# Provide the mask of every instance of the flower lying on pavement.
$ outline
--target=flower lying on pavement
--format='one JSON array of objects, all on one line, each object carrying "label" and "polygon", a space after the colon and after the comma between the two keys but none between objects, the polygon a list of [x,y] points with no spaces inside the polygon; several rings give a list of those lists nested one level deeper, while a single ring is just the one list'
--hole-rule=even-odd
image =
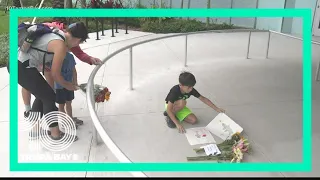
[{"label": "flower lying on pavement", "polygon": [[[250,148],[250,144],[249,144],[248,140],[241,136],[240,133],[234,133],[236,134],[232,135],[231,139],[225,141],[219,144],[217,144],[217,146],[221,152],[221,154],[214,156],[205,156],[191,157],[187,157],[188,162],[189,161],[224,161],[235,162],[240,163],[243,159],[244,153],[248,153]],[[193,149],[196,153],[200,153],[204,152],[204,148]]]}]

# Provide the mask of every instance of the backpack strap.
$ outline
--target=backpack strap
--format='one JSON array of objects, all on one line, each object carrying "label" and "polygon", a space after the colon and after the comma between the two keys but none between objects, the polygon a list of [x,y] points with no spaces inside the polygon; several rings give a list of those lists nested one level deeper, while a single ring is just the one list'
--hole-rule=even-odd
[{"label": "backpack strap", "polygon": [[52,32],[55,34],[59,36],[64,40],[62,41],[66,41],[65,37],[64,37],[60,34],[56,32]]},{"label": "backpack strap", "polygon": [[[52,52],[50,52],[39,49],[31,46],[32,47],[29,47],[33,49],[44,53],[43,60],[42,74],[44,75],[45,65],[45,60],[46,54],[55,54]],[[65,41],[65,37],[64,37],[60,34],[56,32],[51,32],[59,36],[64,40],[62,41]]]}]

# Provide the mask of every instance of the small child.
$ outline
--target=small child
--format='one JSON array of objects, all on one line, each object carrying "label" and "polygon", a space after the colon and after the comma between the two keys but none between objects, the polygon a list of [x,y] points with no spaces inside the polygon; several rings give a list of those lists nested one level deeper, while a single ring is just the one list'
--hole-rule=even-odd
[{"label": "small child", "polygon": [[196,83],[195,76],[189,72],[182,72],[179,77],[179,84],[172,87],[165,100],[166,104],[165,105],[165,110],[164,115],[166,116],[166,120],[168,127],[173,128],[177,127],[180,133],[184,133],[186,131],[181,124],[182,121],[184,121],[191,124],[195,124],[197,122],[197,118],[191,111],[187,106],[186,108],[187,100],[191,95],[197,98],[210,107],[216,111],[220,113],[224,113],[225,111],[223,109],[219,108],[213,104],[210,100],[200,94],[194,87]]},{"label": "small child", "polygon": [[[59,84],[55,82],[56,100],[56,101],[59,105],[59,111],[65,113],[65,112],[72,118],[75,123],[76,127],[83,124],[83,121],[73,117],[72,112],[72,101],[74,98],[74,91],[69,91]],[[76,63],[73,55],[68,52],[67,53],[63,63],[61,70],[61,74],[64,78],[66,81],[73,82],[73,84],[77,85],[78,87],[77,76],[77,72],[75,67]]]}]

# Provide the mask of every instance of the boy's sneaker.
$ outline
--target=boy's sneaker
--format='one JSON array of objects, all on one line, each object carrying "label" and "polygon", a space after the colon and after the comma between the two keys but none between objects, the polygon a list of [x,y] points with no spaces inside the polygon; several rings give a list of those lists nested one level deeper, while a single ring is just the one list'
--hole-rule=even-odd
[{"label": "boy's sneaker", "polygon": [[168,117],[170,116],[166,116],[165,120],[166,119],[167,126],[170,128],[176,128],[176,126],[174,122]]},{"label": "boy's sneaker", "polygon": [[169,128],[176,128],[176,125],[171,119],[168,115],[166,111],[164,111],[163,115],[167,117],[165,117],[167,125]]}]

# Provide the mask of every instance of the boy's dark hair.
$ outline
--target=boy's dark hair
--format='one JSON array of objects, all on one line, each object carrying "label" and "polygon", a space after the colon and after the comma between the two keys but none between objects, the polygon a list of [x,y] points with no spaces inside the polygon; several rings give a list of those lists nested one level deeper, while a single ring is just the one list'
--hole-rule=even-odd
[{"label": "boy's dark hair", "polygon": [[192,73],[188,72],[182,72],[179,77],[179,83],[184,86],[187,86],[192,87],[196,84],[196,80],[194,75]]},{"label": "boy's dark hair", "polygon": [[82,22],[76,22],[78,23],[73,23],[68,26],[67,30],[72,36],[76,38],[80,38],[82,40],[80,41],[85,41],[88,37],[88,31],[84,23]]}]

